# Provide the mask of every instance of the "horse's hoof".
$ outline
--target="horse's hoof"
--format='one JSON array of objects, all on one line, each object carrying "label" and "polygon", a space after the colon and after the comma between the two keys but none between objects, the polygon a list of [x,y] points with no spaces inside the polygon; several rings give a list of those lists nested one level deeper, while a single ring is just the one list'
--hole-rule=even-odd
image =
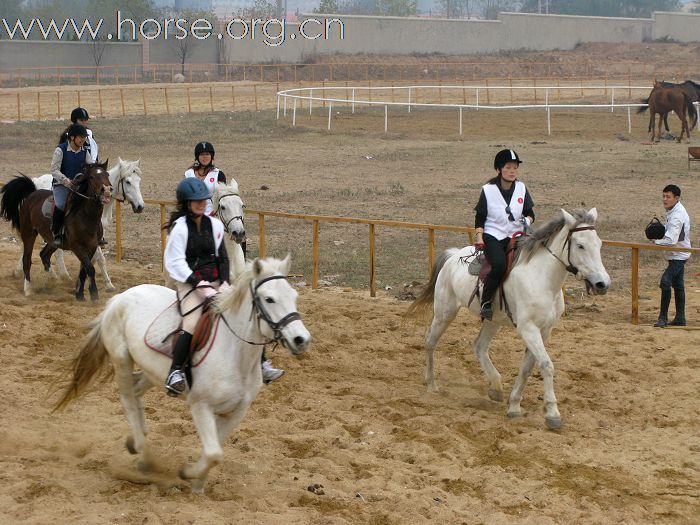
[{"label": "horse's hoof", "polygon": [[134,445],[134,440],[132,436],[128,436],[126,440],[125,445],[127,449],[130,454],[134,455],[138,453]]},{"label": "horse's hoof", "polygon": [[185,481],[190,481],[190,478],[188,478],[185,471],[185,467],[183,467],[179,470],[178,475],[180,478],[181,479]]},{"label": "horse's hoof", "polygon": [[85,299],[84,295],[76,295],[76,300],[79,301],[84,302],[85,300]]},{"label": "horse's hoof", "polygon": [[136,466],[139,471],[143,473],[149,473],[153,471],[151,464],[145,461],[142,460],[137,462]]},{"label": "horse's hoof", "polygon": [[493,389],[489,389],[488,392],[488,397],[492,400],[498,402],[502,402],[503,400],[503,393],[501,390]]},{"label": "horse's hoof", "polygon": [[545,417],[545,421],[546,425],[549,430],[557,430],[561,428],[563,424],[561,418],[557,417]]},{"label": "horse's hoof", "polygon": [[194,479],[190,481],[191,491],[194,494],[203,494],[204,492],[204,480],[198,479]]},{"label": "horse's hoof", "polygon": [[509,410],[507,413],[507,417],[511,419],[514,419],[523,417],[524,413],[522,410]]},{"label": "horse's hoof", "polygon": [[105,288],[106,293],[107,292],[114,292],[116,291],[116,287],[112,286],[114,285],[110,285]]}]

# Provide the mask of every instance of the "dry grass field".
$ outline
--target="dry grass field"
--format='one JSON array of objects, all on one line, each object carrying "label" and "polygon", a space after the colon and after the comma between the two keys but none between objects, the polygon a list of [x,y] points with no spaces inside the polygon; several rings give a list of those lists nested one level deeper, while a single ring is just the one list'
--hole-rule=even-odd
[{"label": "dry grass field", "polygon": [[[630,253],[606,247],[602,256],[614,283],[607,297],[585,298],[577,281],[568,278],[567,312],[548,345],[556,369],[555,385],[565,426],[560,432],[545,431],[541,413],[542,380],[536,373],[524,394],[525,418],[509,421],[503,405],[487,400],[485,379],[470,349],[479,322],[462,312],[443,337],[436,354],[441,393],[428,395],[422,382],[424,325],[403,322],[401,315],[408,304],[394,297],[409,283],[426,280],[428,240],[423,232],[377,227],[379,297],[369,298],[367,226],[321,224],[321,278],[332,285],[310,291],[311,222],[267,219],[268,254],[279,256],[291,252],[301,313],[315,341],[305,359],[295,360],[278,349],[272,357],[288,374],[280,381],[264,388],[241,427],[225,445],[225,461],[213,471],[206,495],[195,497],[176,475],[180,463],[199,454],[199,442],[185,404],[154,391],[145,396],[152,440],[162,460],[160,471],[146,476],[136,470],[123,446],[128,429],[113,384],[101,385],[62,414],[49,414],[48,386],[75,351],[87,321],[100,312],[109,293],[96,304],[75,304],[69,282],[46,283],[34,254],[37,295],[23,298],[21,280],[11,276],[20,251],[7,222],[0,224],[0,351],[5,364],[0,382],[5,398],[0,444],[0,521],[7,523],[297,523],[301,524],[518,523],[695,523],[700,512],[698,410],[700,331],[652,329],[659,294],[656,282],[665,264],[659,254],[642,254],[640,326],[630,326]],[[553,135],[547,135],[544,112],[465,111],[463,136],[459,137],[455,112],[425,111],[391,115],[389,133],[383,134],[383,109],[334,115],[332,133],[325,132],[327,114],[298,115],[297,128],[270,109],[194,115],[144,116],[95,119],[92,124],[103,158],[142,159],[144,198],[171,198],[198,140],[208,139],[217,147],[216,163],[239,183],[248,208],[471,226],[480,186],[492,175],[492,156],[504,146],[515,148],[525,161],[520,171],[535,200],[538,222],[554,216],[559,208],[598,207],[601,238],[643,242],[643,229],[654,213],[662,217],[661,190],[669,181],[680,185],[690,217],[700,218],[700,178],[696,167],[686,168],[686,144],[647,144],[647,115],[633,116],[633,134],[627,135],[627,114],[602,111],[553,113]],[[124,263],[117,265],[108,253],[113,283],[122,290],[142,282],[161,282],[157,207],[148,207],[141,216],[124,211]],[[0,139],[0,182],[6,182],[19,171],[33,176],[46,172],[63,121],[3,123]],[[519,368],[522,346],[512,328],[495,338],[492,354],[508,391]],[[687,266],[688,317],[695,328],[700,320],[700,268],[693,258]],[[464,235],[436,234],[438,249],[466,244]],[[250,255],[257,255],[257,221],[247,220]],[[323,484],[324,496],[307,491],[312,483]],[[69,272],[76,275],[76,261],[68,254]],[[114,230],[106,235],[112,253]],[[692,240],[698,246],[697,225]]]}]

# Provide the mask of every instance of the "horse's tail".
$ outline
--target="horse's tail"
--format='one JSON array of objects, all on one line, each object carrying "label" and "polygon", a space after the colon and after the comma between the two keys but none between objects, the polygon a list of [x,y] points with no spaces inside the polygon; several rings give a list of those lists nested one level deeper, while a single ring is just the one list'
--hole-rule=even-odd
[{"label": "horse's tail", "polygon": [[107,361],[108,354],[102,338],[102,326],[104,315],[104,311],[89,324],[90,331],[82,344],[79,354],[70,362],[69,367],[72,373],[72,377],[64,388],[61,396],[54,406],[53,411],[61,410],[84,393],[97,377],[102,373],[106,381],[114,372],[113,368],[106,372],[103,371]]},{"label": "horse's tail", "polygon": [[650,97],[645,98],[647,99],[642,99],[640,103],[647,104],[647,105],[639,107],[636,113],[638,114],[646,112],[648,108],[649,99]]},{"label": "horse's tail", "polygon": [[697,111],[691,97],[684,93],[684,97],[686,104],[688,114],[691,118],[691,124],[689,129],[693,129],[696,126],[698,118]]},{"label": "horse's tail", "polygon": [[22,174],[14,178],[1,189],[2,197],[0,200],[0,216],[6,220],[11,222],[13,228],[19,231],[19,216],[20,206],[24,199],[37,190],[34,182],[28,177]]},{"label": "horse's tail", "polygon": [[442,252],[438,257],[432,269],[429,281],[424,288],[421,293],[411,304],[404,314],[404,318],[414,317],[423,314],[427,309],[433,305],[434,299],[435,288],[438,276],[445,263],[458,249],[452,248]]}]

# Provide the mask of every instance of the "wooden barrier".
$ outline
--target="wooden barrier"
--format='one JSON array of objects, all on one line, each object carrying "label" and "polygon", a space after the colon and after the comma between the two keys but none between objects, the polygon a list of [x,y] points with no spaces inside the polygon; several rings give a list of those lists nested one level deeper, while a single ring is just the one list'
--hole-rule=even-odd
[{"label": "wooden barrier", "polygon": [[[312,222],[312,289],[318,288],[319,262],[319,240],[320,222],[369,225],[369,249],[370,293],[372,297],[376,296],[376,227],[381,226],[425,230],[428,238],[428,273],[433,269],[435,255],[435,231],[462,233],[468,234],[470,244],[473,243],[474,228],[462,226],[438,225],[423,223],[413,223],[391,220],[370,219],[319,215],[313,215],[246,209],[245,214],[258,215],[259,229],[259,257],[266,257],[265,217],[269,216],[295,220],[303,220]],[[632,288],[631,323],[637,326],[639,319],[639,250],[662,251],[683,251],[700,255],[700,249],[696,248],[685,249],[681,248],[629,242],[602,240],[603,245],[631,250],[631,284]],[[144,199],[145,204],[160,205],[161,241],[161,256],[164,249],[166,240],[165,233],[162,227],[165,223],[165,205],[176,206],[174,201]],[[121,236],[121,210],[120,203],[116,202],[116,262],[121,262],[122,251]]]}]

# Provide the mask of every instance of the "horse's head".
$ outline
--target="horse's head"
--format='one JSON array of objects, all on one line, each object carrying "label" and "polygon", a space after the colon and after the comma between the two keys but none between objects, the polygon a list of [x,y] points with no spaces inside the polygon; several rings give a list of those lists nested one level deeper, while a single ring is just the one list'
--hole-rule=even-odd
[{"label": "horse's head", "polygon": [[125,161],[119,158],[117,169],[117,178],[115,182],[115,192],[114,197],[119,200],[127,201],[131,206],[134,213],[141,213],[144,208],[144,202],[140,187],[142,173],[140,167],[140,159],[135,161]]},{"label": "horse's head", "polygon": [[85,164],[82,169],[83,177],[76,180],[83,194],[90,199],[100,202],[103,205],[110,204],[112,188],[109,178],[109,174],[107,170],[107,166],[108,160],[103,163]]},{"label": "horse's head", "polygon": [[611,280],[602,262],[601,255],[602,242],[597,233],[594,226],[597,216],[596,207],[588,211],[583,210],[579,213],[580,217],[575,217],[562,209],[565,226],[569,231],[567,238],[569,271],[575,274],[576,278],[585,282],[587,292],[597,295],[605,294],[609,288]]},{"label": "horse's head", "polygon": [[252,279],[250,286],[253,295],[254,311],[257,317],[261,335],[269,339],[281,342],[292,354],[298,355],[307,351],[311,340],[311,336],[302,321],[296,309],[297,293],[286,279],[290,266],[290,257],[288,256],[283,260],[270,258],[264,259],[255,259],[252,264]]},{"label": "horse's head", "polygon": [[229,184],[218,183],[212,198],[212,202],[217,216],[222,222],[226,230],[230,235],[232,240],[239,244],[245,240],[246,235],[243,217],[245,206],[239,194],[238,185],[235,180],[231,180]]}]

